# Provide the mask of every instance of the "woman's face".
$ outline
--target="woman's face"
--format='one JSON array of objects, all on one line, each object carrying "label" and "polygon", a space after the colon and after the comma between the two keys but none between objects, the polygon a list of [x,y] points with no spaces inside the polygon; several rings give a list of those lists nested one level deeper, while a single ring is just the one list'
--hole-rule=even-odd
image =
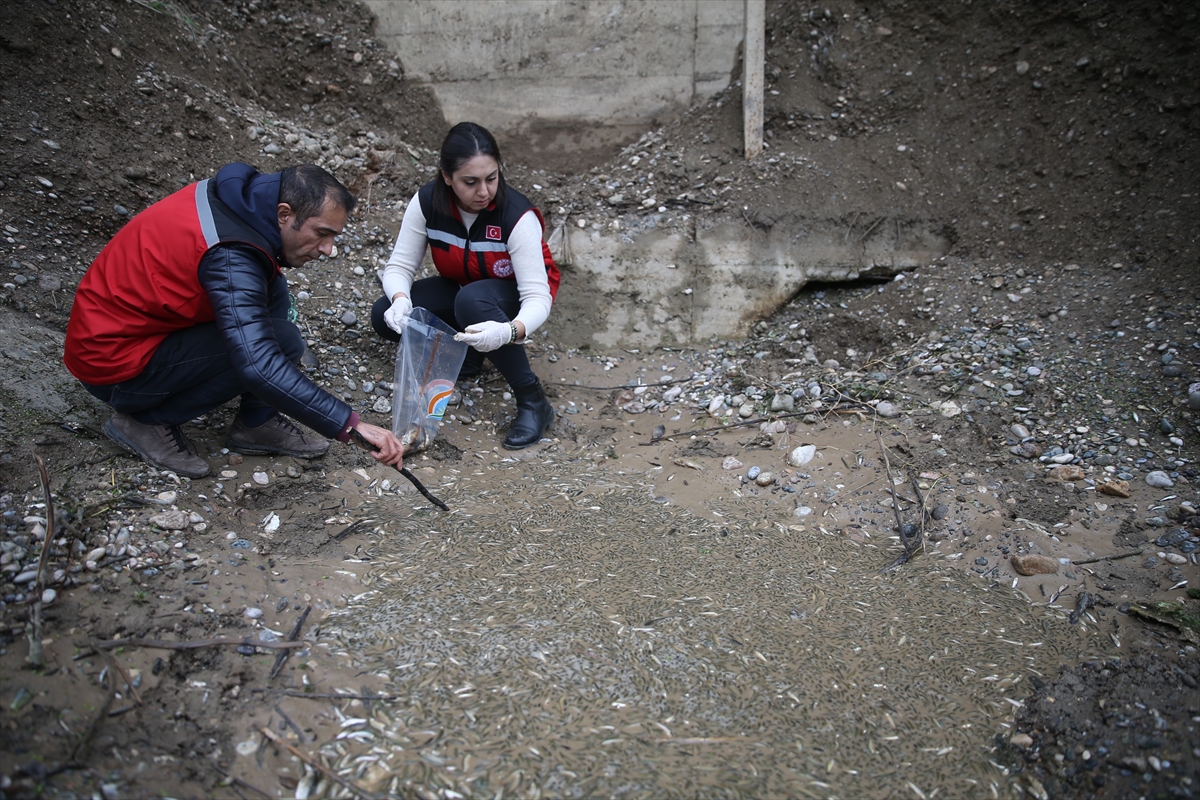
[{"label": "woman's face", "polygon": [[476,214],[487,208],[495,198],[499,177],[499,165],[494,157],[480,154],[470,159],[451,175],[442,173],[444,179],[454,192],[458,205],[465,211]]}]

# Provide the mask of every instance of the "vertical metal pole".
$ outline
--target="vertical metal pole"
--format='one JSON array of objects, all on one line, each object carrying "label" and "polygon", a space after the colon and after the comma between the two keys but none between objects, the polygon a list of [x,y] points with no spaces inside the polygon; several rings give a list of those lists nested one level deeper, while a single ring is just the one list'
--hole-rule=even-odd
[{"label": "vertical metal pole", "polygon": [[744,131],[745,156],[748,161],[761,154],[763,147],[763,110],[765,43],[765,0],[745,0],[745,31],[743,55]]}]

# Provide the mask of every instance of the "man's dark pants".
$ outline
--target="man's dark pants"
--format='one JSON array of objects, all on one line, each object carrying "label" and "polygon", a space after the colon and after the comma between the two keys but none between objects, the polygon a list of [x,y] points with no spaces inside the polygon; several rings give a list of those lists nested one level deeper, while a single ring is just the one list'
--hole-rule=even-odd
[{"label": "man's dark pants", "polygon": [[[141,423],[151,425],[180,425],[211,411],[241,394],[241,414],[263,420],[270,408],[255,396],[246,392],[240,377],[233,366],[216,324],[209,322],[173,332],[161,343],[142,372],[134,378],[112,385],[82,385],[94,396],[113,407],[116,412],[128,414]],[[306,346],[296,325],[288,321],[289,295],[287,291],[275,292],[269,311],[275,336],[287,358],[294,363],[299,361]]]}]

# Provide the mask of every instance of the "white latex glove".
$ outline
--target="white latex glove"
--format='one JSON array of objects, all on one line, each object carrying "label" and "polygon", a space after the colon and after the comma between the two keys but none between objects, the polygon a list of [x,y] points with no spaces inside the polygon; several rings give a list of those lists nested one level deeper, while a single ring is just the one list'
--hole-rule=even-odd
[{"label": "white latex glove", "polygon": [[484,321],[479,323],[467,326],[464,332],[455,335],[455,340],[465,343],[481,352],[490,352],[512,342],[513,338],[513,326],[508,322]]},{"label": "white latex glove", "polygon": [[403,294],[392,301],[392,303],[388,310],[384,313],[384,320],[388,327],[397,333],[402,335],[404,332],[404,320],[408,317],[412,310],[413,306],[410,298]]}]

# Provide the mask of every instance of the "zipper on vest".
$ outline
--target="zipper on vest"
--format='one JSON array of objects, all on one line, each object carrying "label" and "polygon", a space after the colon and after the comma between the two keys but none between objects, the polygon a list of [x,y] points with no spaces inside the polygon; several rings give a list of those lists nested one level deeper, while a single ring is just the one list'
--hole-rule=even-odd
[{"label": "zipper on vest", "polygon": [[[463,274],[464,282],[469,282],[469,266],[471,251],[471,237],[472,228],[466,228],[467,235],[465,238],[465,245],[463,251]],[[460,222],[461,225],[461,217]]]},{"label": "zipper on vest", "polygon": [[[467,232],[466,243],[463,266],[465,280],[469,281],[469,267],[471,252],[471,247],[473,232],[480,222],[481,213]],[[480,279],[485,279],[488,277],[483,253],[477,251],[476,255],[479,262]]]}]

